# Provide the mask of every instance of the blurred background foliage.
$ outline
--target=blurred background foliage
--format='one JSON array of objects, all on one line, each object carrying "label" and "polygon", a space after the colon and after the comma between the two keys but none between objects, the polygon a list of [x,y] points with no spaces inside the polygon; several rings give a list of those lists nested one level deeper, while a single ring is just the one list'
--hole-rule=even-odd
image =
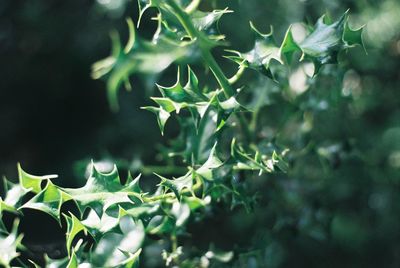
[{"label": "blurred background foliage", "polygon": [[[336,18],[350,7],[353,28],[366,24],[364,38],[368,55],[360,48],[341,56],[340,67],[324,66],[317,82],[306,83],[305,70],[300,66],[295,66],[287,73],[289,83],[279,86],[263,77],[256,79],[257,83],[248,84],[257,74],[249,72],[240,82],[253,93],[252,100],[263,102],[261,127],[260,136],[291,149],[290,170],[286,175],[265,175],[255,179],[253,186],[259,197],[259,203],[252,215],[240,210],[230,211],[222,207],[212,212],[205,222],[190,224],[189,231],[194,234],[185,242],[200,248],[211,240],[220,248],[240,252],[238,267],[324,267],[400,267],[400,9],[398,0],[220,0],[203,2],[201,9],[230,7],[236,16],[224,16],[218,27],[235,49],[245,51],[251,48],[254,40],[247,22],[251,20],[264,33],[273,25],[276,38],[280,42],[289,24],[305,21],[313,22],[326,11]],[[87,164],[91,158],[106,165],[114,161],[123,168],[134,170],[143,163],[150,165],[158,164],[157,147],[164,142],[153,115],[138,108],[149,103],[147,98],[154,88],[152,79],[131,78],[133,92],[120,91],[120,112],[112,113],[107,102],[104,82],[90,79],[90,64],[110,54],[109,31],[117,28],[125,41],[128,35],[124,18],[130,15],[136,22],[138,14],[136,2],[127,0],[63,1],[26,0],[0,2],[0,164],[0,174],[16,179],[16,163],[20,162],[32,174],[59,174],[58,184],[69,186],[82,185]],[[50,252],[56,257],[65,254],[63,249],[54,250],[63,233],[54,222],[37,212],[29,212],[20,226],[25,233],[25,243],[39,253]],[[156,27],[147,13],[138,32],[149,39]],[[161,79],[166,85],[175,79],[176,67],[171,67]],[[236,66],[227,60],[221,60],[224,69],[234,73]],[[172,123],[167,129],[167,136],[174,136],[177,132]],[[148,175],[143,183],[150,185],[156,181]],[[301,36],[300,23],[293,26]]]}]

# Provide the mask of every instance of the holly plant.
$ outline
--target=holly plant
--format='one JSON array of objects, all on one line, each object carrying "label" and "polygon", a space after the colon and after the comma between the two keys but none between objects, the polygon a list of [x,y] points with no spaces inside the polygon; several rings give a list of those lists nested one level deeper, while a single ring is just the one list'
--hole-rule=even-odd
[{"label": "holly plant", "polygon": [[[268,31],[260,30],[265,27],[251,22],[248,27],[253,34],[254,44],[250,49],[241,52],[219,29],[218,24],[222,17],[235,15],[230,9],[201,10],[200,0],[138,0],[139,20],[126,19],[129,38],[123,45],[117,31],[112,31],[112,50],[110,56],[93,64],[92,78],[105,80],[111,109],[118,111],[118,93],[121,88],[140,90],[138,86],[129,84],[131,76],[160,81],[163,73],[176,71],[176,81],[171,84],[155,84],[154,94],[141,112],[154,114],[161,133],[167,140],[159,147],[160,162],[165,164],[165,169],[149,170],[158,181],[151,191],[142,190],[141,175],[135,170],[126,176],[121,176],[116,165],[109,172],[102,171],[93,161],[89,165],[90,173],[84,186],[77,188],[58,187],[55,175],[33,176],[18,166],[19,182],[15,184],[5,179],[6,193],[0,200],[0,214],[11,213],[19,220],[27,210],[38,210],[52,216],[66,231],[65,245],[68,256],[56,260],[46,257],[46,264],[40,264],[21,258],[21,254],[30,249],[22,245],[17,219],[11,231],[0,220],[0,263],[7,268],[16,265],[29,267],[43,265],[49,267],[151,267],[151,252],[155,250],[160,261],[166,267],[247,267],[246,260],[253,251],[235,247],[220,249],[211,240],[206,247],[198,247],[191,239],[191,225],[198,225],[212,217],[217,217],[216,212],[253,214],[262,208],[260,200],[273,198],[256,189],[265,181],[273,185],[292,168],[290,163],[302,153],[277,141],[279,135],[274,125],[268,126],[268,104],[279,95],[284,105],[295,105],[293,93],[289,89],[291,75],[295,69],[304,70],[305,84],[317,92],[318,79],[352,47],[362,45],[362,29],[351,29],[348,11],[335,20],[324,14],[314,25],[301,24],[305,36],[297,38],[293,27],[289,26],[281,42],[276,42],[272,26]],[[158,26],[150,40],[140,36],[137,31],[150,9]],[[223,69],[227,64],[236,71],[232,75]],[[178,172],[172,177],[167,171],[172,165]],[[77,209],[63,210],[65,203],[72,204]],[[264,267],[262,259],[256,258],[260,265],[255,267]],[[291,132],[300,132],[300,127]]]}]

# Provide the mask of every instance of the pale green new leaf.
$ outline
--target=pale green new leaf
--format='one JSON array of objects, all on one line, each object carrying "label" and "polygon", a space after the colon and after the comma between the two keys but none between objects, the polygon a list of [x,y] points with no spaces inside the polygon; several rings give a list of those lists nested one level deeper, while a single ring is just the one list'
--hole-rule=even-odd
[{"label": "pale green new leaf", "polygon": [[82,224],[80,220],[71,213],[70,212],[70,216],[66,215],[64,215],[65,218],[67,222],[66,244],[68,255],[71,256],[71,250],[72,244],[76,235],[82,231],[86,234],[87,234],[87,230],[85,226]]},{"label": "pale green new leaf", "polygon": [[67,268],[78,268],[79,266],[79,265],[75,252],[73,251],[68,263],[66,267]]},{"label": "pale green new leaf", "polygon": [[41,185],[43,181],[44,181],[59,177],[57,175],[53,175],[39,176],[29,174],[22,169],[20,164],[18,164],[18,170],[19,182],[22,187],[26,190],[36,193],[40,192],[42,189]]}]

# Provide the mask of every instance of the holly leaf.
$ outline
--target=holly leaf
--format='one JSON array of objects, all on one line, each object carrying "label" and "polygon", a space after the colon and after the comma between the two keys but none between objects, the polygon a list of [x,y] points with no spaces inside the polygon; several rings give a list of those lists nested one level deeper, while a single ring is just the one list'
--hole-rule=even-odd
[{"label": "holly leaf", "polygon": [[158,33],[156,37],[151,41],[142,40],[135,32],[131,20],[128,20],[128,27],[130,36],[124,50],[122,47],[119,35],[116,31],[111,32],[112,48],[112,52],[110,56],[93,64],[92,67],[92,78],[97,79],[107,76],[107,91],[110,104],[113,110],[118,110],[118,101],[117,96],[118,90],[123,84],[127,85],[128,91],[131,87],[129,81],[129,76],[133,74],[154,75],[159,73],[169,67],[172,63],[184,58],[192,51],[191,42],[181,43],[174,32],[164,33]]},{"label": "holly leaf", "polygon": [[170,116],[170,113],[165,110],[162,108],[147,106],[146,107],[142,107],[142,109],[152,112],[157,116],[157,121],[162,135],[164,135],[164,130],[166,123]]},{"label": "holly leaf", "polygon": [[153,217],[149,223],[146,228],[146,233],[152,234],[156,234],[160,235],[167,234],[171,233],[175,228],[175,224],[176,222],[174,218],[169,216],[162,215],[158,215],[154,217]]},{"label": "holly leaf", "polygon": [[77,217],[71,213],[70,212],[70,216],[64,214],[67,223],[66,242],[66,247],[68,252],[68,256],[71,256],[71,250],[72,244],[75,238],[79,233],[83,231],[86,236],[87,232],[87,229]]},{"label": "holly leaf", "polygon": [[287,30],[285,34],[285,36],[280,48],[280,52],[279,52],[282,58],[284,55],[289,63],[290,64],[293,58],[293,54],[298,51],[300,51],[300,47],[299,46],[294,39],[292,32],[292,27],[290,26]]},{"label": "holly leaf", "polygon": [[232,114],[236,112],[242,112],[249,111],[237,101],[237,96],[238,94],[227,99],[221,99],[222,92],[221,94],[216,95],[215,101],[216,99],[216,105],[218,113],[217,122],[216,121],[217,126],[216,131],[217,132],[224,127],[226,123]]},{"label": "holly leaf", "polygon": [[23,209],[27,208],[42,211],[48,214],[57,220],[61,224],[60,212],[62,204],[67,201],[71,199],[71,196],[63,192],[55,185],[50,181],[49,181],[44,189],[22,206],[19,209]]},{"label": "holly leaf", "polygon": [[0,235],[0,265],[7,267],[10,267],[11,262],[21,254],[18,252],[18,248],[22,247],[21,243],[23,236],[22,234],[18,234],[18,229],[19,221],[18,219],[14,221],[13,227],[11,233],[5,236],[1,234]]},{"label": "holly leaf", "polygon": [[139,220],[146,226],[153,217],[160,214],[161,209],[160,208],[160,204],[157,202],[153,202],[151,203],[144,203],[140,205],[131,207],[126,209],[122,208],[120,208],[120,217],[127,215],[131,216],[134,220]]},{"label": "holly leaf", "polygon": [[73,251],[68,263],[66,267],[67,268],[78,268],[79,266],[78,260],[74,251]]},{"label": "holly leaf", "polygon": [[120,250],[127,258],[115,267],[134,268],[138,268],[139,266],[139,259],[142,249],[137,250],[135,253],[124,251],[120,249]]},{"label": "holly leaf", "polygon": [[244,148],[237,144],[235,139],[233,139],[231,145],[231,156],[234,162],[235,162],[234,167],[235,169],[244,170],[258,170],[260,176],[263,172],[270,173],[274,171],[277,166],[281,171],[286,172],[288,168],[287,164],[280,155],[278,155],[274,150],[269,158],[266,154],[261,154],[259,150],[255,148],[255,152],[250,153],[245,151]]},{"label": "holly leaf", "polygon": [[141,221],[134,221],[128,216],[124,216],[119,221],[118,226],[121,231],[120,233],[112,232],[103,236],[94,249],[91,256],[93,265],[97,267],[137,267],[141,250],[141,246],[145,237],[145,230]]},{"label": "holly leaf", "polygon": [[192,212],[197,210],[198,209],[203,208],[210,204],[211,200],[211,197],[209,196],[205,196],[204,198],[200,198],[193,196],[184,196],[183,199],[186,204],[187,204]]},{"label": "holly leaf", "polygon": [[18,214],[21,212],[18,209],[21,204],[22,199],[28,191],[19,184],[15,184],[9,181],[5,178],[3,178],[3,182],[5,195],[4,200],[1,196],[0,199],[0,219],[4,211],[10,212]]},{"label": "holly leaf", "polygon": [[210,28],[221,19],[222,16],[229,13],[230,13],[234,12],[226,8],[222,10],[214,10],[210,12],[204,12],[196,10],[196,11],[191,14],[191,17],[194,25],[198,30],[202,31],[206,30]]},{"label": "holly leaf", "polygon": [[84,187],[74,189],[72,188],[61,188],[61,190],[70,196],[76,203],[81,213],[83,213],[86,208],[91,208],[98,214],[100,218],[105,211],[113,206],[117,207],[120,204],[128,203],[135,204],[130,197],[132,196],[136,201],[141,200],[141,192],[134,192],[137,187],[137,180],[132,181],[126,185],[121,184],[118,171],[115,165],[112,171],[108,173],[103,173],[98,171],[92,162],[91,173]]},{"label": "holly leaf", "polygon": [[51,179],[59,177],[56,175],[52,175],[38,176],[30,174],[24,171],[19,163],[18,164],[18,169],[19,183],[25,190],[35,192],[33,193],[37,193],[42,190],[42,186],[41,186],[43,181],[47,181]]},{"label": "holly leaf", "polygon": [[171,213],[174,216],[176,221],[175,224],[176,227],[181,227],[185,224],[188,219],[189,218],[191,209],[190,209],[189,205],[185,203],[175,202],[174,202],[172,206]]},{"label": "holly leaf", "polygon": [[253,24],[254,23],[250,22],[251,29],[255,36],[255,42],[254,46],[249,52],[243,53],[233,50],[226,50],[236,55],[232,56],[226,56],[226,58],[230,59],[242,66],[256,70],[269,77],[273,79],[273,75],[270,69],[270,63],[274,60],[282,64],[282,61],[280,55],[280,48],[276,43],[273,37],[273,31],[271,27],[270,33],[266,34],[261,33]]},{"label": "holly leaf", "polygon": [[283,64],[282,58],[285,57],[290,64],[295,52],[299,52],[303,55],[300,60],[311,60],[314,64],[314,75],[318,73],[321,67],[326,64],[337,63],[337,56],[339,52],[358,45],[364,47],[362,39],[362,31],[363,27],[354,30],[349,27],[348,18],[348,10],[337,21],[333,22],[325,15],[320,18],[305,39],[300,42],[296,42],[289,26],[282,43],[279,47],[273,39],[273,33],[272,28],[269,34],[264,34],[257,30],[251,22],[250,26],[255,36],[255,43],[253,49],[245,53],[233,50],[226,50],[233,54],[225,57],[232,60],[241,66],[254,69],[267,76],[273,79],[273,73],[271,72],[270,65],[273,60]]},{"label": "holly leaf", "polygon": [[218,172],[218,170],[222,165],[223,167],[223,163],[219,158],[216,153],[216,149],[217,143],[215,143],[210,152],[210,154],[207,160],[201,167],[196,170],[196,173],[206,180],[212,181],[221,176],[220,172]]},{"label": "holly leaf", "polygon": [[118,227],[120,219],[120,217],[119,216],[115,217],[111,216],[106,213],[104,213],[100,218],[95,211],[91,210],[90,210],[88,215],[85,219],[81,221],[81,223],[96,242],[99,242],[102,237],[106,234],[110,232],[120,232]]},{"label": "holly leaf", "polygon": [[188,81],[183,87],[182,85],[179,68],[177,72],[177,80],[173,86],[168,87],[157,85],[162,97],[154,97],[150,98],[160,107],[147,106],[141,108],[150,111],[156,114],[161,133],[163,135],[166,122],[169,118],[171,113],[175,111],[178,114],[183,108],[194,108],[190,111],[196,111],[200,117],[204,116],[204,105],[208,104],[210,100],[199,89],[197,77],[188,65]]},{"label": "holly leaf", "polygon": [[161,175],[156,174],[161,180],[160,184],[159,185],[164,187],[170,190],[175,194],[177,199],[180,200],[181,198],[181,192],[185,189],[192,191],[193,183],[193,176],[194,176],[192,171],[189,171],[189,172],[182,176],[171,180],[161,176]]},{"label": "holly leaf", "polygon": [[289,58],[293,52],[299,49],[302,54],[301,60],[306,59],[311,60],[314,64],[315,70],[314,75],[318,73],[321,67],[326,64],[337,63],[337,56],[340,51],[359,45],[364,47],[362,39],[362,27],[358,29],[354,30],[350,28],[348,23],[349,11],[347,10],[337,21],[333,22],[325,15],[319,18],[312,31],[308,34],[304,40],[299,43],[295,42],[289,29],[282,44],[281,52]]},{"label": "holly leaf", "polygon": [[[76,257],[76,253],[73,253],[71,257],[67,257],[60,259],[50,259],[46,253],[44,257],[46,267],[49,268],[58,268],[67,267],[70,262],[71,267],[75,267],[72,265],[76,264],[77,259]],[[39,265],[32,262],[35,268],[40,268],[40,266]]]}]

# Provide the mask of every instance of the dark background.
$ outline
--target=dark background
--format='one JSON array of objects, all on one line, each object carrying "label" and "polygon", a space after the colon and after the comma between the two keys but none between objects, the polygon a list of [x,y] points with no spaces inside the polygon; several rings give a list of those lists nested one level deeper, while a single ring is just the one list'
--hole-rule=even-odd
[{"label": "dark background", "polygon": [[[279,42],[290,23],[302,21],[314,21],[327,10],[335,18],[351,7],[352,21],[357,26],[368,23],[364,34],[368,55],[359,48],[350,53],[345,67],[356,72],[363,89],[352,90],[346,97],[346,101],[339,101],[331,113],[321,113],[315,120],[315,131],[311,134],[316,143],[327,141],[326,147],[333,150],[326,159],[332,171],[325,173],[304,161],[303,166],[295,165],[290,175],[305,188],[313,186],[312,180],[319,179],[323,181],[307,200],[329,210],[332,215],[332,222],[327,240],[319,240],[307,235],[293,236],[303,230],[289,230],[264,239],[278,243],[276,251],[287,256],[286,266],[329,267],[399,267],[400,263],[400,36],[400,5],[397,0],[375,1],[370,0],[282,1],[236,1],[218,1],[218,7],[228,6],[237,13],[234,19],[226,18],[221,21],[221,28],[235,48],[246,50],[252,46],[247,21],[252,20],[264,30],[273,24]],[[79,184],[84,180],[82,171],[89,160],[120,159],[132,160],[139,159],[150,164],[155,162],[155,144],[162,142],[155,119],[151,113],[138,109],[147,102],[143,83],[136,77],[130,79],[135,89],[131,92],[120,91],[120,112],[111,113],[107,100],[104,81],[90,79],[90,68],[92,63],[109,55],[110,46],[109,31],[116,27],[126,39],[125,15],[137,18],[136,3],[125,1],[48,1],[28,0],[24,1],[0,1],[0,174],[12,180],[16,179],[16,163],[20,162],[23,168],[33,174],[60,174],[59,184],[71,186]],[[35,231],[28,239],[33,243],[55,240],[50,237],[43,238],[43,233],[53,233],[58,237],[63,237],[63,233],[45,220],[38,226],[33,219]],[[336,151],[329,147],[331,140],[343,147],[352,144],[360,157],[356,159],[346,156],[346,151]],[[150,36],[154,25],[146,22],[139,31],[143,36]],[[225,244],[231,243],[228,234],[233,228],[226,230]],[[222,226],[221,218],[211,222]]]},{"label": "dark background", "polygon": [[[121,112],[115,115],[109,109],[103,82],[92,80],[90,76],[90,68],[92,63],[108,55],[110,47],[109,31],[123,21],[93,1],[70,1],[66,2],[44,1],[3,1],[0,5],[0,56],[1,60],[0,121],[0,173],[12,179],[16,174],[16,163],[21,162],[23,168],[35,174],[56,173],[65,181],[76,179],[73,165],[79,160],[99,159],[109,153],[122,157],[131,157],[134,153],[145,149],[146,145],[152,146],[152,139],[157,138],[156,127],[149,119],[150,115],[138,109],[141,99],[140,88],[135,88],[135,92],[124,97],[129,99]],[[132,4],[129,12],[136,13],[136,5]]]}]

